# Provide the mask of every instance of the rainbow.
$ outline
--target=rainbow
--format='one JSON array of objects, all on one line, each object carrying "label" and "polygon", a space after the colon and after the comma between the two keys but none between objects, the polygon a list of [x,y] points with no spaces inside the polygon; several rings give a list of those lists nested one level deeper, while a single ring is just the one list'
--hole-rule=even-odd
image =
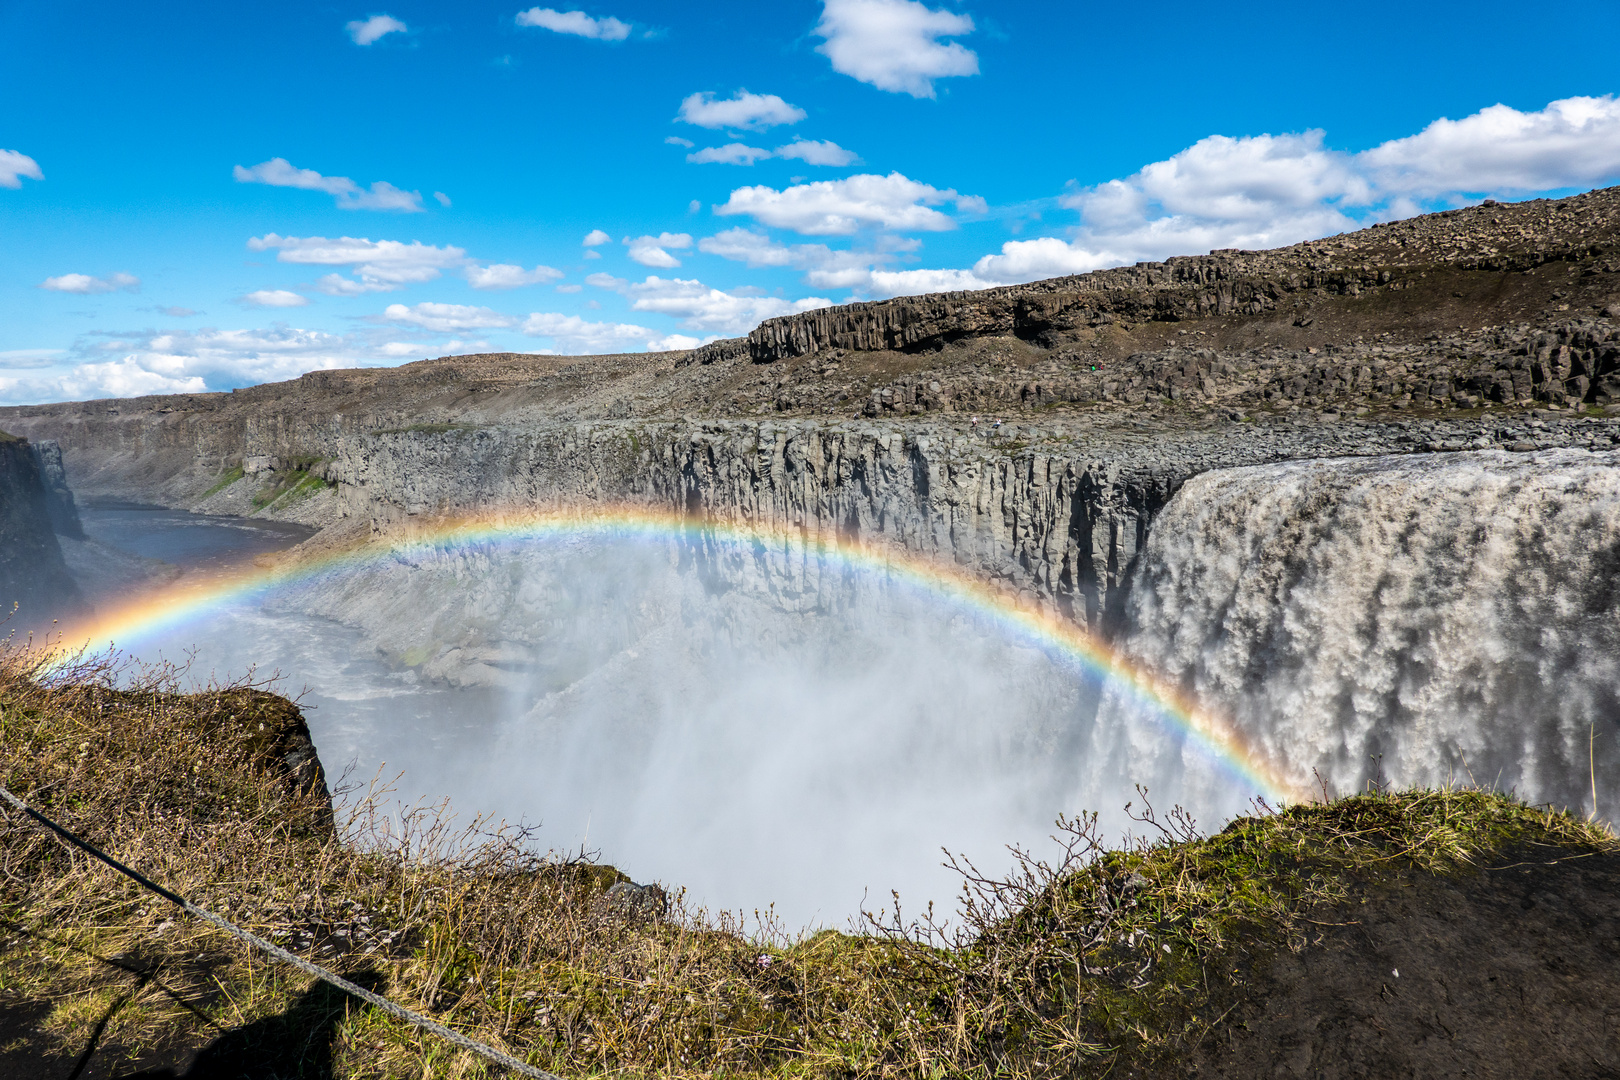
[{"label": "rainbow", "polygon": [[1085,629],[943,562],[884,545],[867,544],[828,534],[777,525],[692,518],[642,507],[595,505],[585,508],[505,511],[439,519],[411,527],[395,537],[365,538],[307,555],[296,549],[267,566],[244,567],[199,580],[181,581],[141,596],[61,631],[58,665],[67,664],[72,657],[134,647],[157,636],[171,634],[234,604],[320,577],[374,565],[408,548],[470,549],[515,548],[566,538],[588,538],[691,542],[798,549],[814,558],[912,587],[935,600],[992,623],[1004,633],[1064,658],[1144,706],[1172,731],[1179,732],[1242,783],[1275,802],[1299,801],[1307,797],[1299,783],[1248,744],[1240,732]]}]

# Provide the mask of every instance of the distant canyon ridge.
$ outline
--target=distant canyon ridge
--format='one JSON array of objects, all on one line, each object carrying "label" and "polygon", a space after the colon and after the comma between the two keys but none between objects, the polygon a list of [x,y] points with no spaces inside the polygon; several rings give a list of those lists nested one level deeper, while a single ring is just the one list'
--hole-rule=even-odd
[{"label": "distant canyon ridge", "polygon": [[329,537],[408,531],[414,522],[491,507],[626,501],[718,520],[743,520],[884,543],[943,558],[1088,625],[1107,628],[1154,516],[1188,478],[1212,469],[1289,460],[1398,453],[1532,452],[1560,447],[1606,452],[1620,440],[1620,187],[1560,200],[1481,204],[1270,251],[1220,251],[1004,288],[851,304],[767,321],[747,336],[680,352],[575,357],[493,354],[448,357],[391,368],[326,371],[238,391],[0,408],[0,430],[59,445],[68,483],[80,498],[119,498],[226,513],[259,514],[324,526]]}]

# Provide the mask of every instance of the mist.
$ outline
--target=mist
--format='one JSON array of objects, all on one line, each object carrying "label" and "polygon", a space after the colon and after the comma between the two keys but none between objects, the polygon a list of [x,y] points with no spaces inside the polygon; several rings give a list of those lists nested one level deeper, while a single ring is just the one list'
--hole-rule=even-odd
[{"label": "mist", "polygon": [[[588,849],[637,879],[686,889],[688,902],[750,914],[773,907],[788,929],[840,926],[899,895],[907,910],[952,910],[959,881],[941,866],[943,847],[994,870],[1009,863],[1006,844],[1041,845],[1058,815],[1101,810],[1107,828],[1122,836],[1138,782],[1168,806],[1194,787],[1204,795],[1190,809],[1206,820],[1225,820],[1258,794],[1182,741],[1152,712],[1111,703],[1113,736],[1096,726],[1103,688],[1070,657],[1007,636],[1005,624],[888,575],[825,559],[811,551],[704,540],[570,538],[517,549],[406,544],[367,566],[326,576],[226,613],[158,647],[169,654],[200,641],[192,673],[280,672],[283,692],[300,692],[327,769],[390,778],[401,802],[447,798],[461,816],[483,813],[536,826],[539,842],[560,851]],[[1138,764],[1099,777],[1083,760],[1114,738],[1154,741],[1154,754],[1109,754]]]}]

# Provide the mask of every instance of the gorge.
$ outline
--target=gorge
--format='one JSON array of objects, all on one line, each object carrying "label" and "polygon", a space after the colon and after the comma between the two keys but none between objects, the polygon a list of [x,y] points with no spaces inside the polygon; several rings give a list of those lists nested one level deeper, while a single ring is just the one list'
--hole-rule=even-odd
[{"label": "gorge", "polygon": [[[281,633],[375,665],[367,684],[384,696],[458,690],[471,705],[412,769],[445,771],[408,792],[555,826],[560,846],[589,843],[632,872],[681,883],[730,908],[776,901],[800,924],[852,914],[864,887],[947,901],[933,869],[941,843],[983,858],[1011,840],[1039,840],[1054,813],[1097,809],[1115,831],[1138,783],[1215,827],[1258,797],[1295,800],[1310,790],[1475,782],[1606,817],[1620,798],[1620,613],[1614,597],[1620,538],[1620,188],[1563,200],[1470,207],[1270,252],[1223,252],[1003,289],[857,304],[768,321],[748,336],[684,352],[600,357],[460,356],[383,369],[322,372],[237,392],[0,408],[0,429],[59,446],[68,482],[81,501],[115,499],[300,523],[319,530],[289,557],[359,560],[253,595],[257,632],[221,630],[245,609],[216,605],[150,639],[169,649],[239,636],[213,663],[239,669]],[[610,515],[660,522],[649,531],[557,530],[527,546],[501,541],[502,521]],[[1092,647],[1152,671],[1158,689],[1145,704],[1076,659]],[[985,607],[905,577],[912,565],[987,589]],[[1007,631],[1006,611],[1069,628],[1073,649]],[[400,758],[359,751],[392,721],[381,713],[346,737],[365,766]],[[1218,719],[1213,742],[1176,717],[1182,697]],[[451,522],[494,522],[474,545],[446,540]]]}]

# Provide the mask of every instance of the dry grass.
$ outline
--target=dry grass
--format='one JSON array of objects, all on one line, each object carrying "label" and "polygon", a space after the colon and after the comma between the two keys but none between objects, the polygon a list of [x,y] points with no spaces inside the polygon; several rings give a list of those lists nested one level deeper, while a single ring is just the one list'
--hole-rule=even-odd
[{"label": "dry grass", "polygon": [[[324,786],[289,770],[282,756],[298,716],[285,701],[248,684],[179,694],[177,671],[90,663],[48,674],[37,653],[0,655],[0,781],[38,809],[199,904],[538,1066],[566,1075],[890,1077],[1102,1075],[1122,1062],[1164,1061],[1219,1019],[1258,956],[1303,944],[1310,912],[1344,897],[1347,885],[1402,868],[1452,874],[1517,846],[1615,850],[1604,829],[1482,792],[1375,793],[1238,820],[1217,836],[1200,839],[1183,815],[1139,817],[1153,837],[1128,850],[1108,850],[1089,819],[1060,822],[1058,857],[1046,862],[1019,851],[1013,875],[996,879],[964,863],[965,905],[950,929],[888,911],[862,937],[825,932],[797,941],[772,926],[746,935],[739,919],[674,906],[667,919],[629,918],[601,900],[620,875],[610,867],[535,849],[532,836],[480,820],[459,828],[443,806],[385,815],[386,792],[373,792],[341,831],[333,829]],[[42,1035],[71,1056],[103,1019],[103,1043],[142,1048],[191,1046],[296,1011],[310,980],[276,967],[9,814],[0,819],[0,1003],[47,1002]],[[333,1029],[332,1072],[343,1077],[486,1076],[484,1063],[388,1018],[354,1008]]]}]

